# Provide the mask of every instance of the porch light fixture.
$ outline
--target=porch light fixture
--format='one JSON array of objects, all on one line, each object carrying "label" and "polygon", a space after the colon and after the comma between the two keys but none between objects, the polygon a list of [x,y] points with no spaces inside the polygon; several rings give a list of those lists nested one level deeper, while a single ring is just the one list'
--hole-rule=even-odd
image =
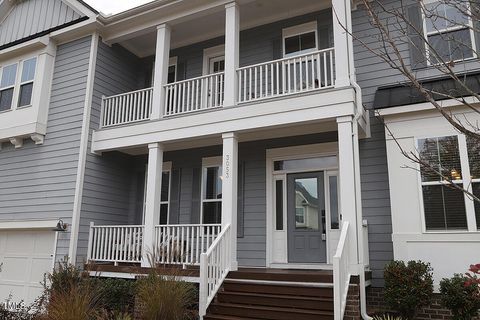
[{"label": "porch light fixture", "polygon": [[67,228],[68,225],[63,222],[64,221],[60,219],[57,223],[56,227],[52,229],[52,231],[59,232],[65,232]]}]

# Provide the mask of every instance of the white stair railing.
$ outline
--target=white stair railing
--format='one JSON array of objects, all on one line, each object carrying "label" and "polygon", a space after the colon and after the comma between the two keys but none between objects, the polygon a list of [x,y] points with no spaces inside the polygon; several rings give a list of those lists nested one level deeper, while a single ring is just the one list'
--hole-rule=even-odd
[{"label": "white stair railing", "polygon": [[342,223],[341,233],[336,252],[333,258],[333,269],[334,291],[334,320],[342,320],[343,318],[347,301],[348,291],[350,283],[349,256],[350,243],[349,234],[349,222],[346,221]]},{"label": "white stair railing", "polygon": [[330,88],[334,86],[334,48],[327,49],[314,52],[253,65],[240,68],[237,70],[238,82],[238,101],[241,103],[271,98],[279,96],[294,94],[316,90]]},{"label": "white stair railing", "polygon": [[224,72],[220,72],[199,77],[176,82],[165,85],[165,115],[168,116],[191,112],[223,106],[224,96]]},{"label": "white stair railing", "polygon": [[96,226],[91,222],[90,227],[88,250],[87,258],[89,262],[113,262],[115,265],[121,262],[137,263],[141,262],[142,254],[142,243],[144,228],[144,226],[137,225],[121,226]]},{"label": "white stair railing", "polygon": [[101,126],[102,128],[141,121],[150,119],[152,109],[153,93],[153,88],[144,89],[102,98],[101,119]]},{"label": "white stair railing", "polygon": [[178,225],[157,225],[155,235],[155,250],[154,254],[157,263],[164,264],[187,265],[200,265],[200,258],[201,254],[205,253],[214,242],[221,230],[221,224],[180,224]]},{"label": "white stair railing", "polygon": [[208,308],[229,272],[230,271],[231,257],[231,226],[227,225],[221,232],[217,238],[207,251],[201,255],[200,273],[199,308],[199,314],[202,319],[205,315]]}]

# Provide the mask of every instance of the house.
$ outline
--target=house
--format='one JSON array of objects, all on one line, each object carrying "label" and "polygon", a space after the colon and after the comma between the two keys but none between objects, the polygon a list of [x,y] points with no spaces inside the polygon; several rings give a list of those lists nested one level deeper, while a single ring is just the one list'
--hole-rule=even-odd
[{"label": "house", "polygon": [[[43,274],[66,255],[75,264],[88,267],[96,276],[134,278],[153,262],[182,269],[186,280],[200,283],[200,315],[207,319],[221,319],[224,314],[270,319],[366,317],[367,291],[382,289],[384,264],[393,259],[420,259],[432,262],[438,277],[464,271],[480,244],[477,222],[480,210],[466,197],[451,194],[441,210],[427,202],[439,200],[440,181],[422,181],[416,171],[401,169],[406,160],[374,114],[378,113],[405,147],[438,145],[446,135],[458,142],[460,170],[476,193],[476,153],[468,155],[468,140],[447,127],[439,114],[423,101],[411,101],[388,66],[372,58],[349,35],[351,29],[357,38],[370,37],[366,13],[345,0],[319,1],[206,0],[190,1],[157,0],[115,15],[105,16],[80,0],[5,0],[0,3],[0,191],[0,299],[13,293],[13,299],[31,301],[38,295]],[[427,65],[418,67],[425,81],[444,81]],[[354,314],[347,306],[348,289],[357,290],[350,300],[357,304]],[[464,63],[473,72],[480,66],[475,58]]]}]

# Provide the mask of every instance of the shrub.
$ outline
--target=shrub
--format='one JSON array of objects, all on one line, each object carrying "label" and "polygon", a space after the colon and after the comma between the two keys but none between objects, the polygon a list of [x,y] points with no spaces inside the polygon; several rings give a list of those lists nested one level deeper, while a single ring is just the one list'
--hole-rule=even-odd
[{"label": "shrub", "polygon": [[388,314],[384,314],[382,315],[378,315],[373,317],[374,320],[404,320],[401,317]]},{"label": "shrub", "polygon": [[440,283],[440,291],[442,304],[452,312],[452,320],[469,320],[476,316],[480,307],[480,298],[478,295],[478,284],[472,283],[468,283],[468,278],[465,276],[460,274],[456,274],[450,279],[445,278]]},{"label": "shrub", "polygon": [[174,320],[180,320],[193,318],[194,314],[189,308],[195,303],[195,294],[196,290],[193,284],[182,281],[173,274],[166,276],[159,275],[155,271],[147,276],[138,280],[137,285],[137,301],[140,305],[139,311],[142,319],[149,320],[161,320],[165,319]]},{"label": "shrub", "polygon": [[77,287],[80,283],[82,279],[82,274],[80,270],[75,266],[69,263],[68,259],[66,256],[62,261],[58,262],[57,266],[52,273],[48,274],[47,277],[48,283],[43,284],[45,288],[48,292],[48,294],[55,292],[71,292],[72,288]]},{"label": "shrub", "polygon": [[413,319],[418,311],[420,307],[430,304],[433,293],[433,284],[432,269],[429,263],[425,263],[420,261],[410,261],[406,264],[402,261],[392,261],[386,266],[384,274],[385,282],[385,300],[388,306],[399,313],[403,317],[409,319]]}]

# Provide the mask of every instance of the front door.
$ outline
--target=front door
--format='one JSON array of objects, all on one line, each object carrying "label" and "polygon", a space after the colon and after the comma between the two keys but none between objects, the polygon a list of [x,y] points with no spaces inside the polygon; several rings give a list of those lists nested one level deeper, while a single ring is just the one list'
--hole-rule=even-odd
[{"label": "front door", "polygon": [[288,261],[291,263],[326,263],[326,227],[324,171],[318,172],[287,174],[287,199]]}]

